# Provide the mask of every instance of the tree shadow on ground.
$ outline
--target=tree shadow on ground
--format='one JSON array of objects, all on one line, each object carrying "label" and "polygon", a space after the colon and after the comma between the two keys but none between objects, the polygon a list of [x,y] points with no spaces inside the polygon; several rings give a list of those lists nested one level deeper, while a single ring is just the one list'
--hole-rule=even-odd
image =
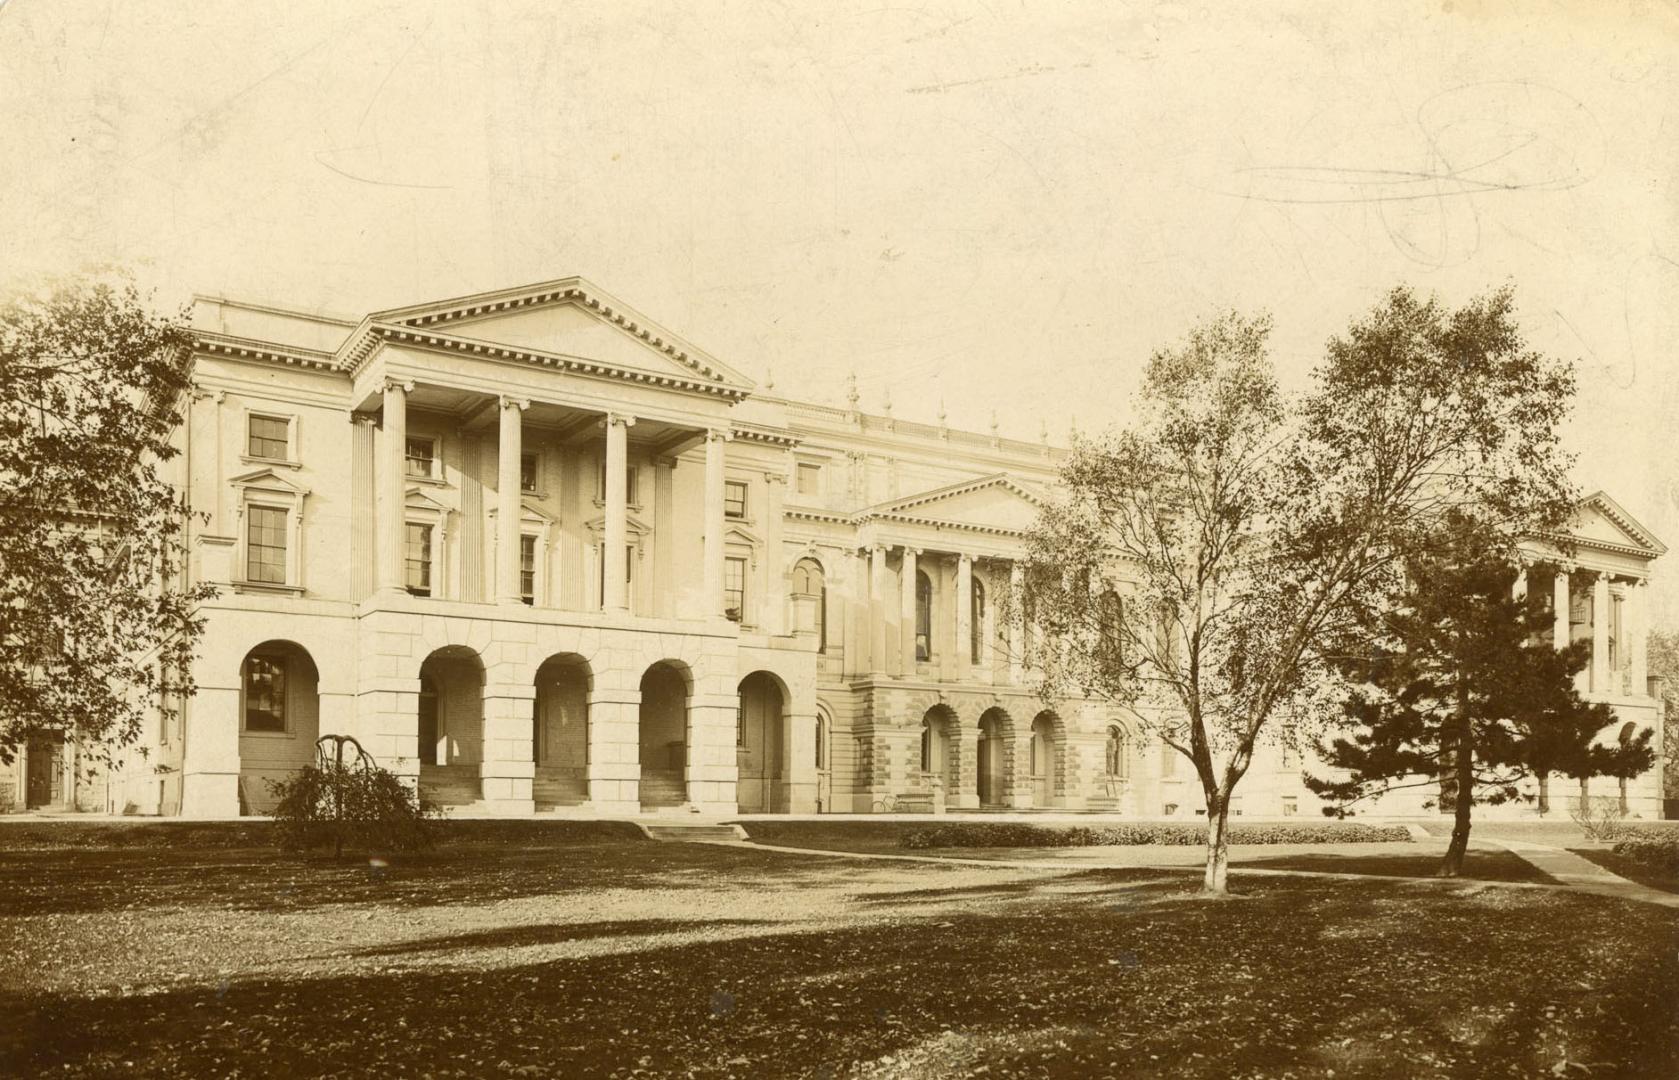
[{"label": "tree shadow on ground", "polygon": [[[478,970],[425,968],[298,978],[267,978],[120,998],[0,997],[0,1070],[26,1074],[481,1075],[525,1069],[536,1075],[836,1076],[890,1054],[909,1066],[965,1060],[996,1075],[1214,1077],[1234,1075],[1391,1075],[1397,1063],[1425,1075],[1550,1075],[1560,1059],[1594,1062],[1595,1075],[1670,1076],[1679,1060],[1670,1028],[1656,1022],[1679,992],[1678,917],[1612,900],[1521,889],[1466,895],[1395,882],[1269,878],[1242,884],[1249,902],[1152,904],[1124,911],[1080,897],[903,923],[872,921],[842,930],[800,930]],[[1183,883],[1149,883],[1134,890],[1168,896],[1188,893]],[[1466,1032],[1465,1012],[1489,1003],[1496,1007]]]},{"label": "tree shadow on ground", "polygon": [[348,955],[361,957],[406,955],[476,949],[518,948],[616,937],[643,936],[749,926],[773,925],[774,919],[709,919],[703,920],[651,919],[510,926],[352,950]]},{"label": "tree shadow on ground", "polygon": [[[1433,878],[1442,862],[1439,854],[1350,855],[1318,853],[1278,856],[1243,856],[1232,859],[1233,869],[1268,869],[1404,877]],[[1472,850],[1466,853],[1461,878],[1474,880],[1558,884],[1555,879],[1514,854],[1501,850]]]}]

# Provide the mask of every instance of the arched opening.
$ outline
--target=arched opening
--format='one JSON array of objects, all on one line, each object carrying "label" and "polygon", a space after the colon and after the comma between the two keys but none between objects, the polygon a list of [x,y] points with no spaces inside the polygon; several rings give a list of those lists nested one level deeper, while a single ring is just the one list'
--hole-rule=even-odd
[{"label": "arched opening", "polygon": [[1101,595],[1098,605],[1098,647],[1101,651],[1099,659],[1103,665],[1111,668],[1125,666],[1127,660],[1123,632],[1125,614],[1123,601],[1115,590],[1107,589]]},{"label": "arched opening", "polygon": [[536,671],[532,740],[534,765],[533,796],[536,810],[581,804],[589,799],[588,776],[588,698],[591,686],[590,670],[582,657],[564,654],[550,657]]},{"label": "arched opening", "polygon": [[791,593],[795,611],[794,628],[797,633],[815,635],[818,652],[826,652],[827,600],[824,570],[818,561],[808,557],[799,560],[794,566],[791,579]]},{"label": "arched opening", "polygon": [[318,672],[310,654],[297,643],[276,640],[262,643],[248,652],[241,663],[239,748],[240,756],[239,802],[242,814],[265,814],[273,811],[276,801],[265,781],[282,779],[313,762],[319,731]]},{"label": "arched opening", "polygon": [[1056,733],[1056,716],[1047,711],[1039,714],[1032,723],[1030,750],[1030,773],[1033,783],[1034,805],[1040,807],[1049,806],[1058,793],[1057,779],[1059,748]]},{"label": "arched opening", "polygon": [[814,749],[817,782],[816,803],[816,813],[829,812],[833,807],[832,782],[832,749],[833,727],[830,713],[826,706],[819,705],[817,712]]},{"label": "arched opening", "polygon": [[661,661],[648,668],[640,681],[639,731],[640,803],[643,808],[680,806],[687,801],[686,774],[689,682],[685,671],[671,662]]},{"label": "arched opening", "polygon": [[1010,734],[1011,725],[1009,716],[1003,709],[995,707],[984,712],[980,718],[977,759],[977,781],[979,802],[982,807],[999,807],[1007,804],[1007,740]]},{"label": "arched opening", "polygon": [[450,646],[432,652],[421,665],[418,710],[419,760],[419,790],[422,800],[440,806],[463,805],[479,801],[482,795],[480,771],[483,757],[483,666],[476,652],[463,647]]},{"label": "arched opening", "polygon": [[783,792],[785,732],[784,711],[786,699],[778,679],[768,672],[758,671],[746,676],[739,685],[737,707],[737,807],[741,813],[767,813],[786,808]]},{"label": "arched opening", "polygon": [[931,659],[932,621],[932,599],[933,593],[931,581],[926,572],[918,569],[916,575],[915,606],[915,656],[917,662],[925,662]]},{"label": "arched opening", "polygon": [[959,761],[956,741],[957,719],[953,711],[946,705],[935,705],[924,713],[921,736],[920,770],[930,780],[937,777],[948,797],[956,793],[959,779]]},{"label": "arched opening", "polygon": [[977,666],[983,663],[983,655],[985,635],[984,631],[986,616],[986,592],[984,584],[976,573],[971,579],[970,643],[970,663]]},{"label": "arched opening", "polygon": [[1129,777],[1129,749],[1127,737],[1123,728],[1116,724],[1108,726],[1105,753],[1105,770],[1108,777],[1114,780],[1123,780]]}]

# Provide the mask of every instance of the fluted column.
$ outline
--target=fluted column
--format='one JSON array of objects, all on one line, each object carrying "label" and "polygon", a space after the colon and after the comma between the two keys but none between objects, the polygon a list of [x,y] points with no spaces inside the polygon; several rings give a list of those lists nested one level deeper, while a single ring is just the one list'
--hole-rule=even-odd
[{"label": "fluted column", "polygon": [[711,428],[706,434],[704,506],[703,574],[705,618],[717,618],[725,616],[724,583],[725,476],[727,431]]},{"label": "fluted column", "polygon": [[877,544],[870,548],[868,626],[870,647],[869,658],[869,670],[873,673],[885,673],[887,669],[887,632],[887,581],[886,552],[884,546]]},{"label": "fluted column", "polygon": [[1600,572],[1595,575],[1593,584],[1591,690],[1600,694],[1609,691],[1608,642],[1609,600],[1608,574]]},{"label": "fluted column", "polygon": [[954,671],[958,680],[966,680],[969,676],[971,662],[972,608],[972,556],[961,552],[958,556],[955,586]]},{"label": "fluted column", "polygon": [[1011,683],[1018,685],[1023,681],[1023,673],[1025,642],[1025,626],[1023,597],[1024,591],[1024,566],[1017,561],[1010,564],[1009,678]]},{"label": "fluted column", "polygon": [[406,498],[406,397],[413,387],[413,382],[386,380],[383,389],[383,440],[379,447],[378,474],[378,558],[376,578],[380,592],[399,592],[405,588],[404,561],[404,514]]},{"label": "fluted column", "polygon": [[908,678],[916,673],[916,648],[917,614],[916,591],[918,550],[906,545],[903,549],[900,576],[900,652],[901,674]]},{"label": "fluted column", "polygon": [[522,512],[520,476],[520,463],[522,451],[522,415],[529,401],[504,396],[500,400],[497,474],[496,601],[502,604],[522,604],[522,596],[520,587],[521,551],[520,541]]},{"label": "fluted column", "polygon": [[627,452],[627,429],[635,423],[634,418],[620,413],[611,413],[606,416],[605,463],[605,518],[603,534],[603,610],[615,612],[628,611],[628,601],[626,584],[627,496],[628,471]]},{"label": "fluted column", "polygon": [[1553,586],[1553,646],[1558,650],[1565,649],[1570,643],[1570,615],[1571,599],[1569,570],[1564,566],[1559,565],[1556,570]]},{"label": "fluted column", "polygon": [[1629,675],[1631,683],[1630,692],[1639,697],[1647,695],[1647,644],[1646,637],[1648,630],[1647,615],[1648,581],[1640,578],[1632,583],[1627,592],[1627,621],[1630,625],[1623,630],[1627,640]]},{"label": "fluted column", "polygon": [[783,569],[783,509],[787,474],[777,471],[766,474],[766,502],[763,529],[765,540],[764,578],[766,583],[759,604],[759,623],[767,635],[778,636],[787,633],[786,614],[788,607],[787,579]]}]

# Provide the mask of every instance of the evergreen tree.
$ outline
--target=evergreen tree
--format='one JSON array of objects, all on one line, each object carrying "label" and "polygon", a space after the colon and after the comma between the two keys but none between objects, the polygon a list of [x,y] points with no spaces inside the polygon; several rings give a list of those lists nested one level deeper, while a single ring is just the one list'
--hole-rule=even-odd
[{"label": "evergreen tree", "polygon": [[1492,530],[1463,513],[1453,513],[1437,543],[1405,559],[1405,586],[1394,605],[1373,617],[1371,655],[1344,662],[1348,675],[1363,681],[1352,689],[1344,707],[1351,734],[1333,739],[1325,753],[1326,763],[1344,773],[1340,778],[1307,777],[1308,787],[1341,806],[1401,788],[1439,785],[1441,806],[1456,814],[1452,838],[1438,875],[1458,876],[1468,844],[1473,804],[1500,804],[1520,797],[1521,780],[1556,772],[1574,777],[1635,775],[1651,766],[1650,730],[1609,745],[1593,744],[1597,735],[1616,720],[1610,707],[1582,699],[1573,679],[1590,661],[1590,641],[1578,641],[1559,651],[1553,645],[1553,614],[1540,593],[1516,594],[1519,569],[1506,543]]}]

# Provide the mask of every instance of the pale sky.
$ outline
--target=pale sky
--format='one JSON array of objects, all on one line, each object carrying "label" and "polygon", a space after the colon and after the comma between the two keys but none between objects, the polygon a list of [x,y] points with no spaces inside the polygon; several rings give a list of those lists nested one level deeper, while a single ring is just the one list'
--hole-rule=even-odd
[{"label": "pale sky", "polygon": [[1270,309],[1279,366],[1298,385],[1330,336],[1401,281],[1455,303],[1511,279],[1531,343],[1576,364],[1581,387],[1570,435],[1583,491],[1604,488],[1676,549],[1657,569],[1658,618],[1679,627],[1679,190],[1679,9],[1667,2],[1281,4],[1013,3],[671,5],[463,2],[0,0],[0,269],[5,277],[127,264],[171,306],[197,291],[348,314],[581,273],[732,365],[792,396],[837,402],[852,370],[872,411],[889,386],[896,416],[932,421],[944,399],[952,424],[983,430],[994,408],[1004,433],[1030,439],[1120,419],[1147,353],[1218,308]]}]

